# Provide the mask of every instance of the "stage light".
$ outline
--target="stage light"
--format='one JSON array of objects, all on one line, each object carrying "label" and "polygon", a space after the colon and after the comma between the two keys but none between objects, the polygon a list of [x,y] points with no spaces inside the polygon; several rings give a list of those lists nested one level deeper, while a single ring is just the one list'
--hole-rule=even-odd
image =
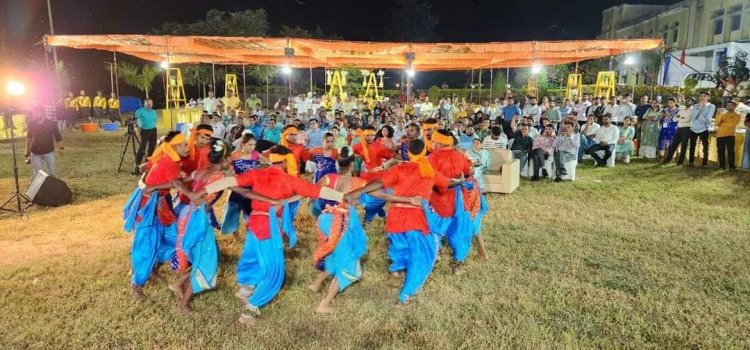
[{"label": "stage light", "polygon": [[292,70],[290,66],[286,65],[281,67],[281,72],[286,75],[290,75],[292,72]]},{"label": "stage light", "polygon": [[408,77],[412,78],[414,77],[416,73],[414,69],[411,68],[406,70],[406,73]]},{"label": "stage light", "polygon": [[543,70],[544,66],[540,64],[535,64],[532,68],[531,70],[532,74],[539,74]]},{"label": "stage light", "polygon": [[169,63],[167,62],[161,62],[160,65],[161,68],[164,69],[168,69],[169,67]]},{"label": "stage light", "polygon": [[26,87],[22,82],[16,81],[8,81],[6,84],[6,91],[8,95],[16,97],[24,95],[26,92]]},{"label": "stage light", "polygon": [[636,61],[635,57],[631,56],[627,56],[623,63],[628,66],[631,66],[635,64],[636,62]]}]

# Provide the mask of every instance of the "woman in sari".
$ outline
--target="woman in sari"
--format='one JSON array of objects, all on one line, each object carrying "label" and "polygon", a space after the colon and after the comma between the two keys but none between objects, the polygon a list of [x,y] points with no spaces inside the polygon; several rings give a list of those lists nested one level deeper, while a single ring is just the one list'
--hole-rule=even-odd
[{"label": "woman in sari", "polygon": [[[654,98],[651,102],[651,108],[644,114],[641,132],[641,138],[639,141],[639,154],[643,157],[649,159],[655,159],[657,156],[657,149],[659,145],[659,132],[660,127],[659,122],[661,115],[658,101]],[[633,152],[631,148],[629,152]],[[629,146],[632,148],[632,144]]]},{"label": "woman in sari", "polygon": [[[244,133],[241,139],[240,149],[231,153],[230,157],[232,170],[235,176],[243,174],[260,166],[260,154],[256,149],[257,139],[250,133]],[[250,212],[250,200],[237,193],[231,192],[225,210],[221,227],[221,234],[227,234],[232,233],[234,237],[235,241],[239,240],[240,214],[246,221]]]},{"label": "woman in sari", "polygon": [[631,121],[630,117],[625,117],[623,120],[623,125],[619,127],[619,136],[618,141],[615,148],[615,153],[616,159],[623,159],[625,163],[629,163],[629,157],[632,153],[634,149],[633,140],[635,133],[635,129],[631,125]]},{"label": "woman in sari", "polygon": [[[313,178],[313,183],[319,184],[327,175],[337,173],[336,163],[339,157],[339,152],[334,146],[335,140],[333,134],[329,133],[325,133],[323,140],[323,146],[324,147],[310,150],[312,156],[312,160],[315,164],[315,172]],[[325,209],[325,204],[321,204],[321,200],[314,201],[310,207],[313,216],[318,217],[323,209]]]},{"label": "woman in sari", "polygon": [[670,101],[667,108],[663,110],[662,115],[661,124],[662,126],[659,137],[659,151],[660,155],[664,155],[669,150],[677,130],[680,109],[677,107],[675,102]]}]

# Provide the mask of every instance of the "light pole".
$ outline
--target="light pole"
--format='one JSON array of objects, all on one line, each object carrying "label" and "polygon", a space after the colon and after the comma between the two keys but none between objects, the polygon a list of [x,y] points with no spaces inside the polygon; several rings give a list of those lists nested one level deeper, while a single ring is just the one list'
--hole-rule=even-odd
[{"label": "light pole", "polygon": [[633,71],[634,75],[631,93],[633,100],[635,97],[635,88],[637,80],[637,72],[636,72],[634,67],[637,62],[634,56],[627,56],[623,63],[624,63],[624,65],[628,67],[628,69]]}]

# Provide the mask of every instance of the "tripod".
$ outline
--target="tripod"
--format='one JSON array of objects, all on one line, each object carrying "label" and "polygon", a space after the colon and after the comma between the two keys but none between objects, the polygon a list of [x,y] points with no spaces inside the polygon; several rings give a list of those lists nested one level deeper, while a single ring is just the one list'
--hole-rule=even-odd
[{"label": "tripod", "polygon": [[[8,110],[5,116],[5,125],[10,131],[10,135],[12,148],[13,166],[13,170],[15,185],[15,190],[14,194],[0,205],[0,211],[4,211],[22,214],[25,215],[25,210],[30,206],[31,200],[25,195],[20,192],[19,180],[15,142],[15,138],[14,131],[15,127],[12,122],[12,111]],[[15,201],[17,206],[14,208],[5,208],[10,204]]]},{"label": "tripod", "polygon": [[135,164],[136,160],[137,150],[140,146],[140,141],[135,131],[135,128],[132,120],[130,121],[126,121],[127,129],[126,134],[122,136],[127,138],[124,144],[117,172],[120,173],[125,159],[125,156],[128,151],[128,147],[130,146],[132,150],[133,161],[134,165],[134,170],[133,174],[138,174],[138,164]]}]

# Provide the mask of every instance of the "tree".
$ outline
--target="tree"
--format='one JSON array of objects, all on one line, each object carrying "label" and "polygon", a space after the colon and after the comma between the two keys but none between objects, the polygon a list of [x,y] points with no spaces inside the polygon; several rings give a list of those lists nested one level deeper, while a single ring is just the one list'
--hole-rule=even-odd
[{"label": "tree", "polygon": [[385,28],[385,36],[387,40],[413,41],[422,42],[435,41],[437,38],[435,31],[440,19],[432,13],[432,7],[431,2],[415,0],[400,0],[394,9],[391,10],[391,17],[390,22]]},{"label": "tree", "polygon": [[157,75],[161,72],[159,69],[147,64],[143,66],[139,69],[136,65],[126,61],[122,61],[117,68],[119,77],[127,84],[140,90],[145,93],[146,98],[149,98],[149,93],[153,86],[153,82]]},{"label": "tree", "polygon": [[267,36],[269,27],[267,14],[264,9],[252,10],[247,10],[240,12],[228,12],[212,9],[207,12],[205,19],[190,23],[185,23],[169,22],[163,23],[161,27],[151,31],[155,34],[178,35],[205,35],[228,36]]},{"label": "tree", "polygon": [[582,75],[583,80],[583,84],[588,85],[595,84],[597,77],[598,73],[602,71],[609,71],[609,58],[600,58],[602,59],[590,60],[579,64],[579,71]]}]

